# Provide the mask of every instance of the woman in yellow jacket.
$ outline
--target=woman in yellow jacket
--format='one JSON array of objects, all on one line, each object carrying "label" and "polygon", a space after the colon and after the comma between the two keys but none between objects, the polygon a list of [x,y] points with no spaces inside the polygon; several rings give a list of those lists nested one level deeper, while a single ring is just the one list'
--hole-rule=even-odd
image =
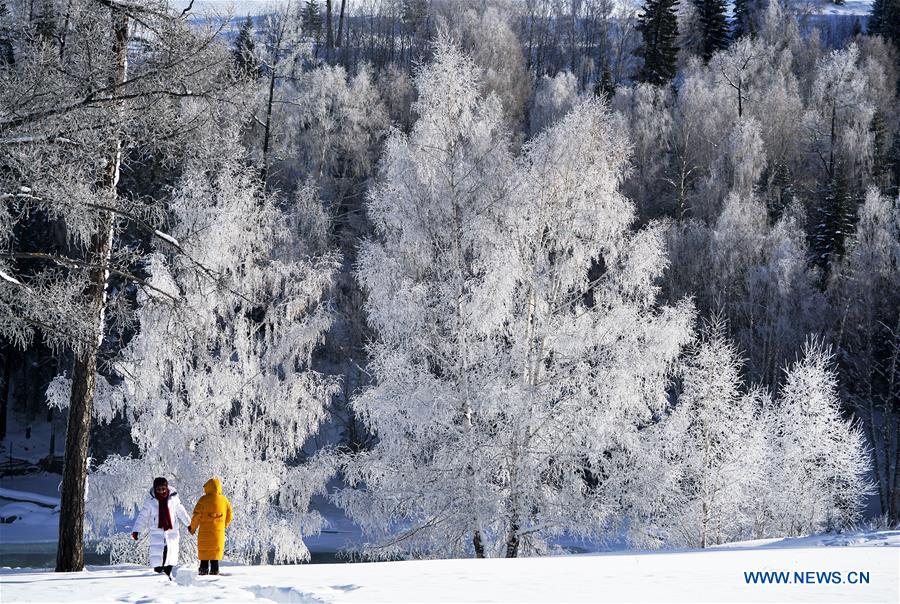
[{"label": "woman in yellow jacket", "polygon": [[204,484],[205,495],[200,498],[195,507],[189,529],[190,534],[194,534],[199,526],[200,531],[198,538],[198,557],[200,561],[199,575],[219,575],[219,560],[223,558],[225,537],[225,528],[232,522],[232,508],[230,502],[222,493],[222,488],[220,480],[214,477]]}]

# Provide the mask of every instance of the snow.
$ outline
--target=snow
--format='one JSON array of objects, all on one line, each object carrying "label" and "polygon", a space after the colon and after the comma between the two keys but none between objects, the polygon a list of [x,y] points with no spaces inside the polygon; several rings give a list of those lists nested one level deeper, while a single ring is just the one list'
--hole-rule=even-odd
[{"label": "snow", "polygon": [[154,234],[161,239],[165,240],[167,242],[176,247],[180,247],[179,241],[170,235],[163,232],[159,230],[154,230]]},{"label": "snow", "polygon": [[[255,599],[261,602],[386,602],[506,601],[527,602],[558,601],[689,602],[734,601],[750,602],[791,601],[829,602],[850,600],[896,602],[900,596],[900,531],[860,534],[861,545],[880,541],[893,547],[825,547],[822,538],[797,540],[803,547],[784,546],[795,541],[766,544],[732,544],[729,548],[672,552],[565,556],[545,558],[446,560],[292,566],[223,566],[224,577],[198,577],[194,568],[177,568],[172,582],[139,566],[90,567],[85,572],[62,575],[44,571],[3,568],[0,572],[3,602],[244,602]],[[852,571],[869,573],[869,584],[832,584],[776,585],[746,584],[744,572],[777,570],[796,571],[839,571],[844,578]]]},{"label": "snow", "polygon": [[857,16],[867,16],[871,13],[872,0],[845,0],[844,5],[837,5],[830,1],[826,0],[817,0],[812,3],[818,10],[819,14],[826,15]]},{"label": "snow", "polygon": [[12,276],[1,270],[0,271],[0,278],[16,285],[23,286],[23,284],[19,280]]},{"label": "snow", "polygon": [[[34,464],[47,457],[50,452],[49,447],[52,425],[46,421],[45,415],[31,419],[22,418],[18,413],[9,412],[6,437],[0,443],[0,460],[5,461],[9,459],[22,460]],[[58,454],[62,452],[62,446],[64,442],[64,428],[58,432],[53,453]],[[8,479],[4,477],[4,482]]]},{"label": "snow", "polygon": [[0,487],[0,498],[4,498],[36,503],[51,507],[55,507],[59,505],[59,498],[23,491]]}]

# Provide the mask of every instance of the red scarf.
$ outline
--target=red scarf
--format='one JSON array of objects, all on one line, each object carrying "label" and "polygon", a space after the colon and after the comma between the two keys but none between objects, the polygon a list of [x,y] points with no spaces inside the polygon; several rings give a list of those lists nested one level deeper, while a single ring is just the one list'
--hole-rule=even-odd
[{"label": "red scarf", "polygon": [[173,526],[168,506],[169,493],[166,491],[165,495],[155,494],[159,504],[159,511],[158,515],[159,517],[158,528],[165,530],[171,530]]}]

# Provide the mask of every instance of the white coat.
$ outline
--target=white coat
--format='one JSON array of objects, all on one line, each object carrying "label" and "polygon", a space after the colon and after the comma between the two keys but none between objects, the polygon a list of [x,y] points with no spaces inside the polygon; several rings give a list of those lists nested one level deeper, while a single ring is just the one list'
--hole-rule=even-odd
[{"label": "white coat", "polygon": [[[159,503],[152,491],[146,497],[132,529],[133,532],[150,531],[150,567],[169,566],[178,565],[179,547],[179,522],[186,527],[190,525],[190,517],[174,491],[170,493],[167,503],[173,528],[165,531],[159,528]],[[168,547],[165,561],[163,561],[163,552],[165,547]]]}]

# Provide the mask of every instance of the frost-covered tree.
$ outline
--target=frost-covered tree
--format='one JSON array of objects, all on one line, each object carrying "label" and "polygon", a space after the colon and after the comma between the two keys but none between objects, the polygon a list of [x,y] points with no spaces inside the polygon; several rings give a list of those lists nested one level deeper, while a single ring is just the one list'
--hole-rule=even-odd
[{"label": "frost-covered tree", "polygon": [[897,201],[879,194],[875,188],[870,188],[860,209],[856,231],[848,241],[848,253],[835,267],[827,290],[835,313],[832,324],[839,362],[849,400],[863,424],[869,443],[882,512],[895,521],[900,515],[900,423],[900,300],[900,208]]},{"label": "frost-covered tree", "polygon": [[[633,232],[634,206],[618,192],[628,159],[628,146],[624,132],[602,101],[581,101],[563,120],[526,145],[515,195],[519,202],[512,209],[509,247],[512,253],[508,271],[515,280],[510,316],[504,323],[506,380],[496,408],[482,410],[497,427],[494,446],[501,479],[492,486],[502,501],[502,524],[506,556],[546,551],[549,539],[563,533],[597,538],[606,527],[617,499],[621,469],[611,459],[611,451],[628,450],[639,430],[664,405],[669,372],[689,334],[693,313],[690,304],[657,307],[655,283],[667,264],[658,227]],[[591,477],[608,478],[591,485]]]},{"label": "frost-covered tree", "polygon": [[349,186],[348,179],[365,178],[374,171],[374,161],[388,126],[388,115],[369,70],[365,65],[351,78],[341,66],[323,66],[302,74],[294,87],[286,87],[279,92],[288,101],[289,107],[282,110],[283,133],[277,150],[282,157],[279,167],[282,171],[292,168],[281,177],[292,183],[308,177],[325,189],[327,196],[338,200],[348,192],[340,190]]},{"label": "frost-covered tree", "polygon": [[451,2],[442,6],[447,12],[447,20],[451,25],[450,31],[460,47],[475,63],[481,70],[480,76],[485,94],[494,93],[500,99],[507,127],[513,134],[526,125],[525,113],[532,88],[532,77],[526,66],[520,43],[510,23],[513,14],[490,5],[484,10],[469,9],[461,11],[458,3]]},{"label": "frost-covered tree", "polygon": [[408,137],[395,131],[388,140],[382,163],[381,184],[371,193],[367,208],[378,238],[362,246],[357,275],[367,295],[368,318],[378,337],[370,347],[370,369],[377,383],[353,402],[354,409],[379,440],[375,448],[351,460],[345,473],[351,487],[338,494],[338,501],[376,542],[369,554],[388,558],[403,550],[416,555],[451,556],[473,552],[484,557],[486,546],[480,521],[496,519],[495,503],[484,490],[486,432],[475,414],[496,378],[494,337],[503,315],[501,308],[510,286],[499,249],[501,222],[512,164],[499,101],[494,95],[484,100],[479,93],[478,67],[443,38],[436,43],[435,60],[416,75],[418,119]]},{"label": "frost-covered tree", "polygon": [[805,345],[802,357],[787,370],[784,384],[773,409],[775,430],[774,451],[773,518],[774,525],[781,534],[798,535],[847,526],[859,518],[864,500],[872,489],[867,477],[870,467],[862,432],[849,421],[841,417],[836,372],[831,368],[832,356],[829,350],[818,341],[812,340]]},{"label": "frost-covered tree", "polygon": [[577,80],[571,72],[561,72],[553,77],[545,76],[536,84],[532,105],[529,114],[531,136],[535,135],[558,120],[571,109],[578,99],[578,85]]},{"label": "frost-covered tree", "polygon": [[737,540],[746,534],[749,521],[743,516],[747,500],[760,495],[752,489],[760,483],[760,473],[764,467],[759,458],[764,451],[750,449],[766,442],[753,442],[765,427],[758,425],[762,415],[758,407],[758,392],[744,392],[741,375],[742,361],[734,344],[728,340],[725,326],[720,319],[715,319],[702,330],[700,340],[689,353],[681,371],[681,385],[673,412],[660,424],[658,448],[678,478],[655,529],[667,545],[701,547]]},{"label": "frost-covered tree", "polygon": [[628,156],[625,136],[602,102],[588,99],[527,145],[515,171],[505,158],[504,138],[490,99],[480,101],[472,69],[456,51],[442,44],[434,64],[419,74],[419,119],[409,139],[399,138],[388,146],[385,181],[370,201],[380,240],[366,246],[360,270],[378,340],[372,349],[377,383],[354,404],[380,441],[372,451],[348,461],[351,485],[336,498],[376,541],[369,554],[512,556],[548,551],[550,537],[566,533],[597,537],[610,524],[622,481],[610,452],[632,444],[640,427],[664,404],[668,373],[690,331],[691,305],[657,307],[655,282],[666,264],[658,229],[632,232],[633,207],[618,191]]},{"label": "frost-covered tree", "polygon": [[629,130],[629,137],[632,147],[632,169],[625,182],[624,189],[635,203],[642,218],[657,218],[674,212],[669,174],[670,155],[675,139],[675,126],[671,109],[673,94],[670,87],[647,84],[638,84],[632,87],[619,87],[613,100],[613,105],[620,114]]},{"label": "frost-covered tree", "polygon": [[792,359],[808,334],[820,331],[824,326],[828,306],[817,285],[818,274],[808,270],[808,254],[802,212],[793,204],[773,226],[768,226],[766,208],[756,199],[729,193],[716,224],[711,228],[693,221],[672,226],[668,232],[672,267],[667,273],[665,283],[669,301],[687,295],[693,295],[699,311],[707,316],[721,312],[727,320],[730,334],[747,357],[747,373],[753,382],[773,389],[781,380],[783,366]]},{"label": "frost-covered tree", "polygon": [[[150,283],[167,295],[140,295],[137,314],[138,330],[114,364],[121,382],[98,400],[98,407],[117,410],[129,419],[137,457],[110,456],[91,476],[89,515],[94,536],[106,538],[115,558],[126,559],[135,555],[114,532],[116,510],[136,514],[154,476],[165,475],[176,484],[185,503],[198,499],[208,478],[218,476],[237,513],[226,542],[230,559],[265,563],[271,552],[276,562],[301,561],[309,556],[301,537],[318,531],[320,518],[308,510],[309,499],[330,478],[330,464],[322,461],[297,464],[301,447],[323,419],[334,383],[310,369],[311,355],[331,322],[324,299],[338,259],[322,251],[319,242],[326,220],[314,191],[304,191],[287,210],[277,209],[274,198],[261,192],[252,171],[226,159],[213,171],[189,170],[181,179],[172,202],[172,223],[168,232],[193,260],[161,250],[149,258]],[[216,279],[197,279],[194,261],[202,264]]]},{"label": "frost-covered tree", "polygon": [[869,73],[859,65],[859,49],[855,43],[845,49],[833,51],[818,62],[806,111],[803,118],[809,152],[813,155],[824,179],[835,180],[842,169],[846,178],[852,179],[862,176],[871,165],[873,149],[870,126],[876,108],[869,93]]},{"label": "frost-covered tree", "polygon": [[[0,333],[16,346],[24,347],[39,338],[56,351],[67,351],[74,355],[62,490],[57,571],[71,571],[83,568],[83,511],[94,394],[103,347],[114,345],[127,318],[128,297],[137,288],[154,289],[139,273],[143,248],[122,235],[127,229],[164,242],[164,234],[155,227],[162,206],[126,185],[158,167],[177,165],[187,156],[202,155],[207,148],[197,140],[188,145],[185,133],[205,121],[217,123],[224,103],[240,99],[241,86],[233,86],[227,50],[208,32],[194,29],[162,3],[142,2],[127,5],[72,0],[58,35],[50,39],[33,38],[27,22],[15,22],[14,65],[3,67],[0,77],[0,250]],[[136,21],[156,33],[132,44]],[[58,236],[50,238],[32,236],[50,225]]]}]

